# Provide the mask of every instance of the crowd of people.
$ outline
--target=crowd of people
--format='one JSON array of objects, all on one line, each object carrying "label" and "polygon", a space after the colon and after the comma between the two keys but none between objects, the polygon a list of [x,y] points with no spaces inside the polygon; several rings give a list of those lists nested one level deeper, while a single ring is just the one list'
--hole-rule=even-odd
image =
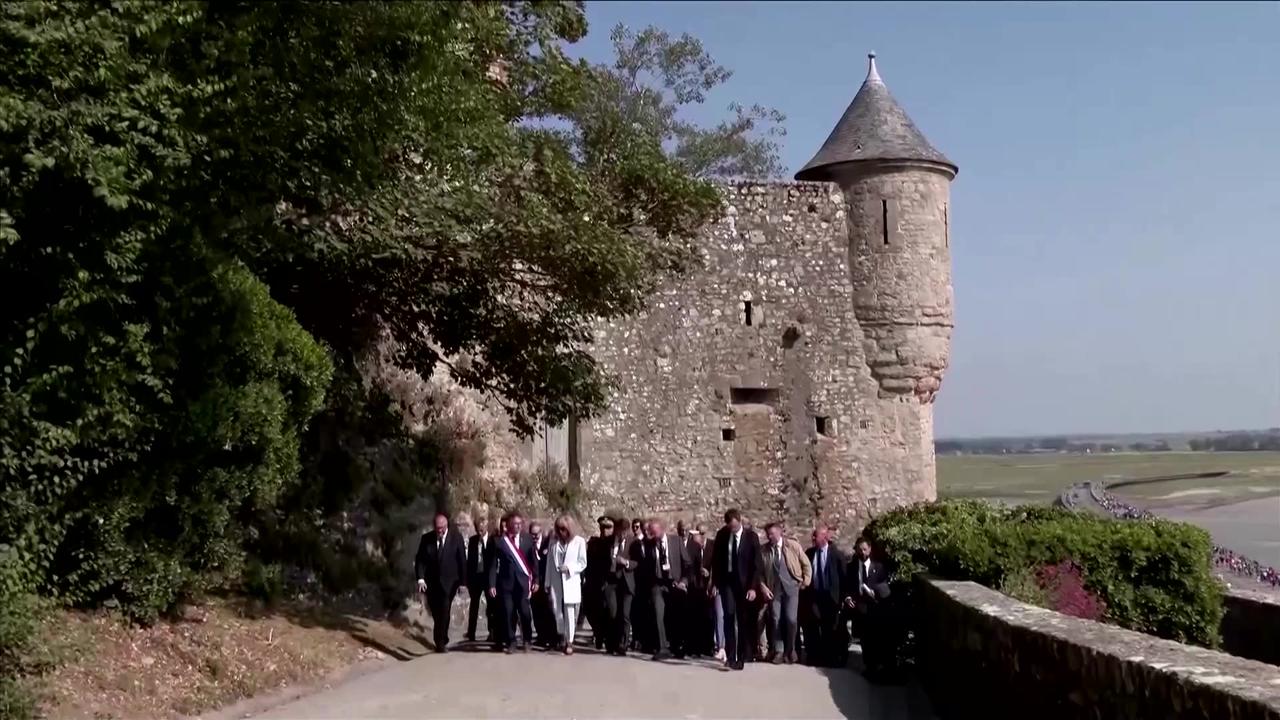
[{"label": "crowd of people", "polygon": [[815,526],[807,549],[776,521],[757,529],[736,510],[728,510],[712,538],[703,524],[679,522],[672,532],[658,519],[599,517],[597,533],[585,538],[568,515],[556,518],[546,535],[540,522],[509,511],[491,533],[486,518],[476,519],[473,534],[465,540],[443,512],[434,516],[434,529],[423,535],[414,565],[419,589],[434,620],[434,645],[438,652],[448,652],[450,609],[458,590],[465,586],[470,596],[465,640],[475,642],[482,603],[494,650],[510,653],[535,646],[572,655],[582,626],[589,623],[594,650],[612,655],[645,654],[655,659],[712,657],[732,670],[741,670],[747,662],[796,663],[833,667],[847,664],[851,625],[860,642],[867,673],[875,675],[891,671],[893,622],[889,616],[889,574],[866,540],[859,537],[849,558],[834,545],[827,525]]},{"label": "crowd of people", "polygon": [[[1215,566],[1242,576],[1248,577],[1260,583],[1274,587],[1280,587],[1280,571],[1239,554],[1227,548],[1215,544],[1213,547],[1212,560]],[[1150,512],[1123,501],[1110,493],[1099,483],[1090,483],[1089,487],[1094,500],[1109,513],[1119,519],[1153,519],[1157,516]]]}]

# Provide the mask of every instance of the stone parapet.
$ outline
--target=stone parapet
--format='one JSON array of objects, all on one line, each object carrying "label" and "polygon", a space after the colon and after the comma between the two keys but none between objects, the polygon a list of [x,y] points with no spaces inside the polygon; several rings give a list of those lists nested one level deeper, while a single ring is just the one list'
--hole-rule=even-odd
[{"label": "stone parapet", "polygon": [[1095,622],[1075,618],[1023,603],[975,583],[933,580],[916,578],[918,651],[921,680],[940,718],[1032,718],[1036,720],[1136,718],[1181,718],[1211,720],[1280,719],[1280,668],[1208,649],[1194,647]]},{"label": "stone parapet", "polygon": [[1225,612],[1221,625],[1222,649],[1234,655],[1280,666],[1280,597],[1274,594],[1237,589],[1230,589],[1224,595],[1224,606]]}]

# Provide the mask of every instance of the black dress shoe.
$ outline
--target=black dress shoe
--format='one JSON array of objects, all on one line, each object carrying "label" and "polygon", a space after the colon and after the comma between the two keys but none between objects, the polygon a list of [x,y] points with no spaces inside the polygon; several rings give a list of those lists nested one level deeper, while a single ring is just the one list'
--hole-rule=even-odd
[{"label": "black dress shoe", "polygon": [[512,654],[513,650],[510,646],[507,646],[502,648],[502,652],[509,655]]},{"label": "black dress shoe", "polygon": [[672,658],[671,653],[663,651],[659,651],[652,656],[652,660],[657,661],[661,661],[666,660]]},{"label": "black dress shoe", "polygon": [[730,666],[731,670],[741,671],[745,669],[745,665],[743,661],[740,660]]}]

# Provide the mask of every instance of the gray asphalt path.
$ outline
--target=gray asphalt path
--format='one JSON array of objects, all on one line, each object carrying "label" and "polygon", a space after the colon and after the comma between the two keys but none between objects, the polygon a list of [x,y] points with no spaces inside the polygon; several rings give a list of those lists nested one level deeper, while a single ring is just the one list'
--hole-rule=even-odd
[{"label": "gray asphalt path", "polygon": [[428,656],[391,666],[253,716],[266,719],[376,718],[390,720],[416,718],[695,718],[846,718],[867,719],[932,718],[927,702],[917,689],[868,685],[859,674],[847,669],[823,670],[800,666],[751,664],[744,671],[730,672],[713,662],[691,661],[654,662],[641,657],[617,658],[583,650],[571,657],[534,651],[509,656],[479,649]]}]

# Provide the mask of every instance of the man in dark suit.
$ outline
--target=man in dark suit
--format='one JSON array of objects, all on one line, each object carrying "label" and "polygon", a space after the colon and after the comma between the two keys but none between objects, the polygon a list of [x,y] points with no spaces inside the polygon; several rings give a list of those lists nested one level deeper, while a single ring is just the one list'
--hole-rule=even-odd
[{"label": "man in dark suit", "polygon": [[750,608],[756,597],[756,590],[759,580],[759,539],[756,533],[744,530],[740,513],[734,508],[725,513],[725,525],[718,531],[713,547],[714,562],[711,569],[711,593],[721,598],[724,618],[725,634],[726,664],[732,670],[744,670],[744,663],[754,655],[756,635],[755,617]]},{"label": "man in dark suit", "polygon": [[[546,589],[541,587],[533,592],[530,603],[536,640],[535,644],[544,648],[550,648],[557,645],[556,623],[551,606],[551,602]],[[540,581],[545,575],[545,564],[549,546],[550,537],[543,534],[541,522],[533,518],[528,524],[530,540],[534,549],[535,558],[533,567],[535,580]]]},{"label": "man in dark suit", "polygon": [[583,575],[583,608],[591,625],[594,645],[597,650],[605,650],[608,640],[608,613],[605,601],[605,583],[611,569],[610,549],[613,542],[612,534],[614,525],[613,519],[602,515],[598,520],[599,534],[587,540],[587,565]]},{"label": "man in dark suit", "polygon": [[[475,534],[468,539],[466,561],[466,574],[469,597],[468,623],[466,637],[468,641],[475,642],[479,608],[482,598],[487,597],[487,565],[491,541],[487,528],[487,519],[481,515],[474,522]],[[487,623],[491,641],[494,628],[493,615],[493,603],[486,599],[485,603]]]},{"label": "man in dark suit", "polygon": [[523,517],[517,512],[511,512],[506,519],[506,534],[497,540],[489,570],[488,586],[491,599],[499,599],[505,621],[504,625],[505,631],[494,647],[510,654],[518,638],[522,639],[518,646],[525,652],[532,641],[532,615],[530,607],[530,598],[537,589],[535,550],[530,536],[523,533]]},{"label": "man in dark suit", "polygon": [[680,625],[683,607],[682,598],[687,586],[690,567],[687,551],[677,534],[666,534],[661,520],[653,519],[648,522],[647,536],[641,545],[641,557],[636,579],[637,590],[649,597],[656,648],[652,659],[662,660],[672,656],[683,657],[683,636]]},{"label": "man in dark suit", "polygon": [[630,646],[631,638],[631,618],[633,598],[636,591],[634,554],[638,554],[638,549],[633,548],[634,542],[628,532],[626,518],[617,518],[614,522],[609,549],[609,568],[604,579],[604,597],[608,618],[607,646],[609,654],[625,656]]},{"label": "man in dark suit", "polygon": [[812,581],[809,587],[801,592],[801,606],[803,611],[805,655],[807,664],[819,667],[837,667],[845,665],[847,651],[847,643],[841,611],[843,601],[847,596],[845,577],[845,564],[842,554],[830,540],[830,531],[826,525],[819,525],[813,532],[813,545],[806,552],[812,566]]},{"label": "man in dark suit", "polygon": [[845,605],[852,609],[861,645],[865,670],[867,674],[874,677],[887,671],[891,660],[887,641],[889,637],[889,620],[883,611],[890,593],[889,574],[884,564],[874,558],[871,543],[863,537],[856,541],[857,554],[851,561],[847,574],[849,582],[845,597]]},{"label": "man in dark suit", "polygon": [[426,595],[428,608],[433,620],[433,641],[437,652],[448,652],[448,635],[452,603],[461,584],[466,577],[467,566],[464,545],[458,532],[450,530],[448,517],[443,513],[436,513],[434,520],[434,530],[422,535],[415,560],[418,592]]},{"label": "man in dark suit", "polygon": [[[690,573],[689,586],[685,595],[686,607],[684,614],[685,640],[685,649],[687,654],[709,656],[714,652],[714,621],[713,610],[708,597],[709,579],[709,570],[705,566],[704,558],[705,528],[701,523],[688,531],[686,547],[690,562]],[[705,554],[710,555],[710,550],[705,548]]]}]

